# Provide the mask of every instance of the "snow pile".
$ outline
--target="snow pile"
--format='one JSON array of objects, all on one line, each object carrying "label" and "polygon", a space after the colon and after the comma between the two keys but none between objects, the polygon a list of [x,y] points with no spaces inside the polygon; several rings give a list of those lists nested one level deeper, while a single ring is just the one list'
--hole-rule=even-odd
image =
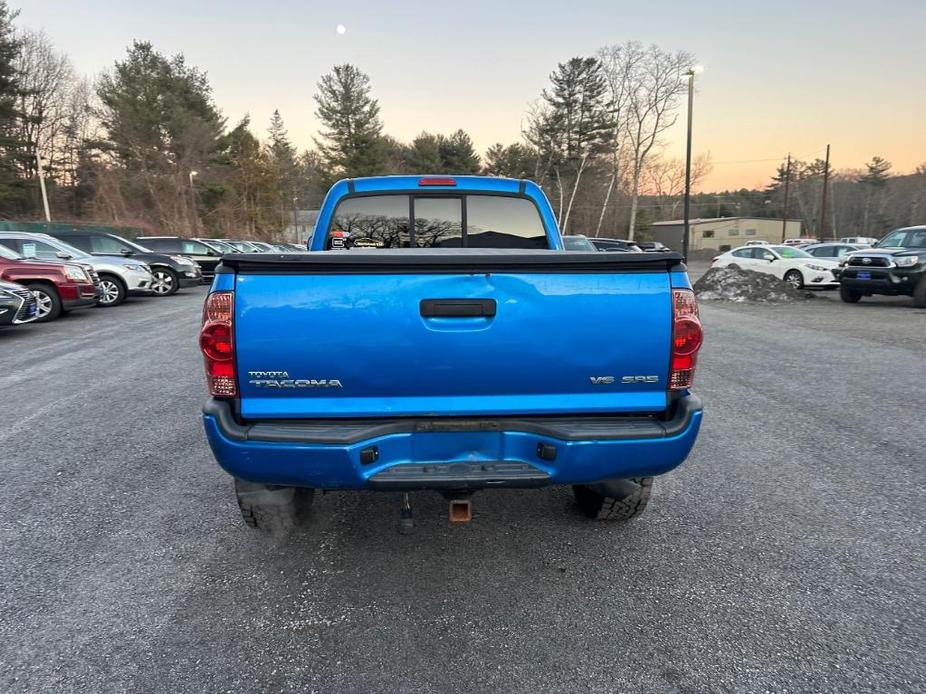
[{"label": "snow pile", "polygon": [[726,267],[709,269],[694,285],[694,289],[700,301],[767,302],[788,302],[805,300],[814,297],[810,292],[795,289],[789,284],[770,274]]}]

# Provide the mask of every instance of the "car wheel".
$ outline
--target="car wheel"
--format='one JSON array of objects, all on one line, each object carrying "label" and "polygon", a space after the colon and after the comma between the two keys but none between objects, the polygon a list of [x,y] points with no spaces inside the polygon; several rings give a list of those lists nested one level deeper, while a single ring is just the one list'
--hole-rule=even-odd
[{"label": "car wheel", "polygon": [[308,517],[315,490],[310,488],[278,486],[271,486],[249,482],[235,478],[235,491],[239,507],[245,523],[250,527],[272,533],[284,532],[304,524]]},{"label": "car wheel", "polygon": [[736,270],[739,270],[740,268],[737,264],[733,263],[726,265],[727,269],[728,268]]},{"label": "car wheel", "polygon": [[36,310],[36,316],[32,322],[47,322],[57,319],[62,313],[62,303],[58,294],[57,290],[49,285],[41,283],[34,283],[25,285],[32,293],[35,298],[37,303]]},{"label": "car wheel", "polygon": [[122,303],[126,297],[126,290],[124,285],[121,280],[111,275],[100,275],[99,292],[100,290],[98,305],[106,307],[116,306]]},{"label": "car wheel", "polygon": [[641,478],[615,479],[591,485],[574,485],[573,490],[578,507],[586,517],[598,520],[619,521],[629,520],[643,513],[650,497],[654,478],[650,477],[639,477]]},{"label": "car wheel", "polygon": [[858,303],[862,297],[862,293],[852,289],[844,285],[840,285],[839,292],[841,300],[847,303]]},{"label": "car wheel", "polygon": [[799,290],[804,288],[804,281],[803,276],[799,270],[789,270],[784,276],[784,280],[790,284],[793,287]]},{"label": "car wheel", "polygon": [[175,271],[165,267],[157,267],[152,269],[153,278],[152,287],[155,295],[162,296],[174,295],[179,289],[179,277]]}]

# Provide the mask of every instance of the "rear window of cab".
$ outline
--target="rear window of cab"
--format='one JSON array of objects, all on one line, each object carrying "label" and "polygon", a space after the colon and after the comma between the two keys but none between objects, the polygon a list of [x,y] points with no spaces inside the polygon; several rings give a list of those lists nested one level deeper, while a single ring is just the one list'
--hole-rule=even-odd
[{"label": "rear window of cab", "polygon": [[339,250],[353,248],[500,248],[549,249],[548,239],[537,206],[528,198],[499,195],[425,195],[387,194],[346,197],[338,203],[327,232],[325,250]]}]

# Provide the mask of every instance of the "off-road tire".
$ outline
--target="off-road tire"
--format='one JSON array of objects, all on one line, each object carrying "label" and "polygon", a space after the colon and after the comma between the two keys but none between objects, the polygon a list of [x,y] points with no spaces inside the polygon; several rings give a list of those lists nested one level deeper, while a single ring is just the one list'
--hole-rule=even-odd
[{"label": "off-road tire", "polygon": [[[793,287],[797,290],[804,290],[804,279],[802,273],[798,270],[789,270],[783,277],[784,281],[789,283]],[[799,278],[797,282],[792,282],[788,277],[795,277]]]},{"label": "off-road tire", "polygon": [[[24,283],[24,286],[32,292],[43,307],[47,307],[48,313],[42,317],[38,317],[32,322],[49,322],[58,318],[63,312],[63,305],[57,290],[53,285],[42,282],[34,282],[32,283]],[[40,298],[40,294],[45,298]]]},{"label": "off-road tire", "polygon": [[643,513],[650,498],[654,477],[640,477],[623,480],[612,480],[593,485],[574,485],[573,490],[578,507],[585,517],[597,520],[610,521],[627,521]]},{"label": "off-road tire", "polygon": [[844,285],[840,285],[839,294],[842,301],[846,303],[858,303],[863,296],[861,292],[850,288]]},{"label": "off-road tire", "polygon": [[926,275],[919,280],[919,281],[913,292],[913,302],[915,307],[920,308],[926,308]]},{"label": "off-road tire", "polygon": [[253,528],[272,533],[285,532],[304,524],[307,519],[314,496],[314,489],[294,487],[271,486],[253,483],[235,478],[235,490],[238,503],[245,524]]}]

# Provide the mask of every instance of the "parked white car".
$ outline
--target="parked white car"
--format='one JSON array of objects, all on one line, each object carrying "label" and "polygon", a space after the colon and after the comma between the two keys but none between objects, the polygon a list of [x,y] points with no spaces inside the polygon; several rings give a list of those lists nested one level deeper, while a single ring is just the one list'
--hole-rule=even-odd
[{"label": "parked white car", "polygon": [[712,267],[734,267],[773,275],[789,283],[797,289],[816,287],[836,288],[839,284],[833,271],[838,267],[838,262],[831,259],[816,258],[800,249],[784,245],[741,246],[715,257]]}]

